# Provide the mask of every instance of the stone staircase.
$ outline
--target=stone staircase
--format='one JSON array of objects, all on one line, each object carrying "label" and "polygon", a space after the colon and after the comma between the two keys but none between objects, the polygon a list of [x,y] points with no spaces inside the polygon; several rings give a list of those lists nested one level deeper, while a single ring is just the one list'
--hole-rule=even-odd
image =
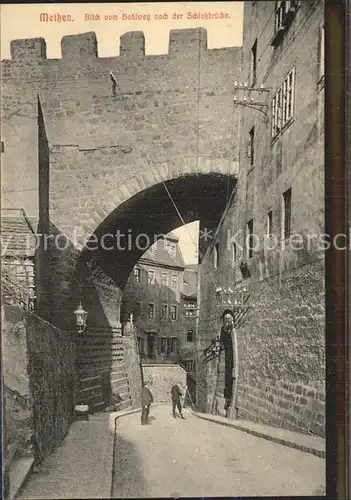
[{"label": "stone staircase", "polygon": [[115,368],[115,369],[111,374],[111,386],[113,395],[118,395],[123,399],[118,405],[119,410],[124,410],[128,409],[132,407],[132,399],[131,399],[129,383],[127,375],[125,368],[124,363]]},{"label": "stone staircase", "polygon": [[123,348],[123,338],[118,330],[101,329],[95,327],[86,332],[82,335],[76,336],[76,360],[78,383],[76,395],[76,402],[89,405],[90,410],[94,412],[99,411],[116,404],[121,398],[117,409],[126,409],[132,406],[127,373],[124,363]]},{"label": "stone staircase", "polygon": [[116,404],[116,400],[122,399],[117,408],[123,410],[130,408],[132,404],[126,370],[123,362],[111,367],[108,371],[97,368],[88,368],[81,365],[78,371],[78,390],[76,396],[76,401],[80,403],[88,404],[93,411],[101,411],[112,404]]}]

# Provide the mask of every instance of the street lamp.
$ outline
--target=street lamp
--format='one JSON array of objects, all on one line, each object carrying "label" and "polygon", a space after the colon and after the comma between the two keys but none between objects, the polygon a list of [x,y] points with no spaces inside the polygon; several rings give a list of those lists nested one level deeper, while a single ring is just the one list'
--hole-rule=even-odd
[{"label": "street lamp", "polygon": [[76,324],[78,328],[79,333],[83,333],[85,331],[86,327],[86,322],[88,313],[83,309],[81,302],[80,302],[78,307],[75,312],[76,320]]}]

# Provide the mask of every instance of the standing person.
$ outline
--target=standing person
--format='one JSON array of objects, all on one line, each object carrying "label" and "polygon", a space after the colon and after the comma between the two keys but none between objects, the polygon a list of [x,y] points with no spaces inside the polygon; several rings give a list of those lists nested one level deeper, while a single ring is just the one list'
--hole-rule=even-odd
[{"label": "standing person", "polygon": [[182,393],[180,390],[179,386],[176,384],[172,386],[171,391],[172,403],[172,407],[173,417],[175,418],[177,417],[176,412],[176,408],[178,409],[181,419],[185,419],[182,413],[182,408],[180,398],[181,395],[182,397]]},{"label": "standing person", "polygon": [[141,393],[141,404],[142,408],[141,419],[141,424],[144,425],[148,423],[149,412],[150,410],[150,406],[153,401],[153,396],[151,391],[148,387],[148,382],[144,382],[143,385]]}]

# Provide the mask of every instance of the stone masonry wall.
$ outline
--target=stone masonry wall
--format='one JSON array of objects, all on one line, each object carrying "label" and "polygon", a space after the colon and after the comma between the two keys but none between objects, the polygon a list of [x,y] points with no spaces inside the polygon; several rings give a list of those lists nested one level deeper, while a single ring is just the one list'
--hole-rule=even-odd
[{"label": "stone masonry wall", "polygon": [[4,389],[3,396],[6,401],[6,410],[7,442],[10,462],[15,455],[19,456],[32,454],[33,434],[32,403],[32,398],[30,393],[28,367],[27,337],[24,319],[24,312],[19,306],[7,305],[2,305],[2,335],[3,387]]},{"label": "stone masonry wall", "polygon": [[41,318],[17,306],[6,305],[2,306],[2,340],[4,375],[4,395],[6,399],[6,423],[9,461],[15,455],[33,455],[38,464],[61,443],[67,432],[73,415],[74,399],[73,401],[75,379],[74,372],[74,352],[70,337]]},{"label": "stone masonry wall", "polygon": [[128,329],[129,324],[124,328],[123,345],[123,360],[127,376],[129,393],[132,401],[132,408],[139,408],[141,404],[142,371],[140,360],[136,335],[136,329]]},{"label": "stone masonry wall", "polygon": [[75,383],[74,364],[74,352],[72,340],[68,335],[32,313],[26,313],[25,318],[25,324],[27,335],[27,342],[29,365],[30,389],[33,402],[34,444],[35,459],[38,464],[55,449],[63,440],[69,428],[74,413],[74,387]]},{"label": "stone masonry wall", "polygon": [[323,261],[318,261],[294,271],[285,276],[272,278],[251,287],[250,310],[247,316],[245,328],[238,331],[239,355],[239,377],[237,406],[239,410],[239,418],[246,418],[301,432],[311,432],[318,435],[324,435],[325,425],[325,358],[324,335],[324,296]]},{"label": "stone masonry wall", "polygon": [[148,381],[150,385],[149,386],[153,394],[154,402],[171,404],[171,396],[170,392],[171,388],[174,384],[178,384],[184,396],[186,385],[186,371],[178,365],[168,365],[146,364],[142,366],[144,381]]}]

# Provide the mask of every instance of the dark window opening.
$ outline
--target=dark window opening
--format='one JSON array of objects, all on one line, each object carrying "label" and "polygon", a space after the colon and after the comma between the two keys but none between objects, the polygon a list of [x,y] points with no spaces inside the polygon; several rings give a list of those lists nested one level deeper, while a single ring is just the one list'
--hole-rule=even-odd
[{"label": "dark window opening", "polygon": [[253,167],[254,165],[255,147],[255,131],[253,126],[249,133],[249,148],[248,152],[250,161],[250,166]]},{"label": "dark window opening", "polygon": [[288,190],[283,193],[283,203],[284,217],[283,221],[284,221],[283,233],[284,239],[287,239],[291,234],[291,188],[288,189]]},{"label": "dark window opening", "polygon": [[254,245],[253,236],[253,219],[251,219],[247,224],[247,240],[248,250],[247,254],[249,259],[253,257],[253,249]]},{"label": "dark window opening", "polygon": [[257,74],[257,40],[255,40],[251,50],[251,57],[250,76],[250,86],[253,87],[255,86]]},{"label": "dark window opening", "polygon": [[194,340],[194,331],[191,329],[190,328],[187,332],[187,342],[193,342]]}]

